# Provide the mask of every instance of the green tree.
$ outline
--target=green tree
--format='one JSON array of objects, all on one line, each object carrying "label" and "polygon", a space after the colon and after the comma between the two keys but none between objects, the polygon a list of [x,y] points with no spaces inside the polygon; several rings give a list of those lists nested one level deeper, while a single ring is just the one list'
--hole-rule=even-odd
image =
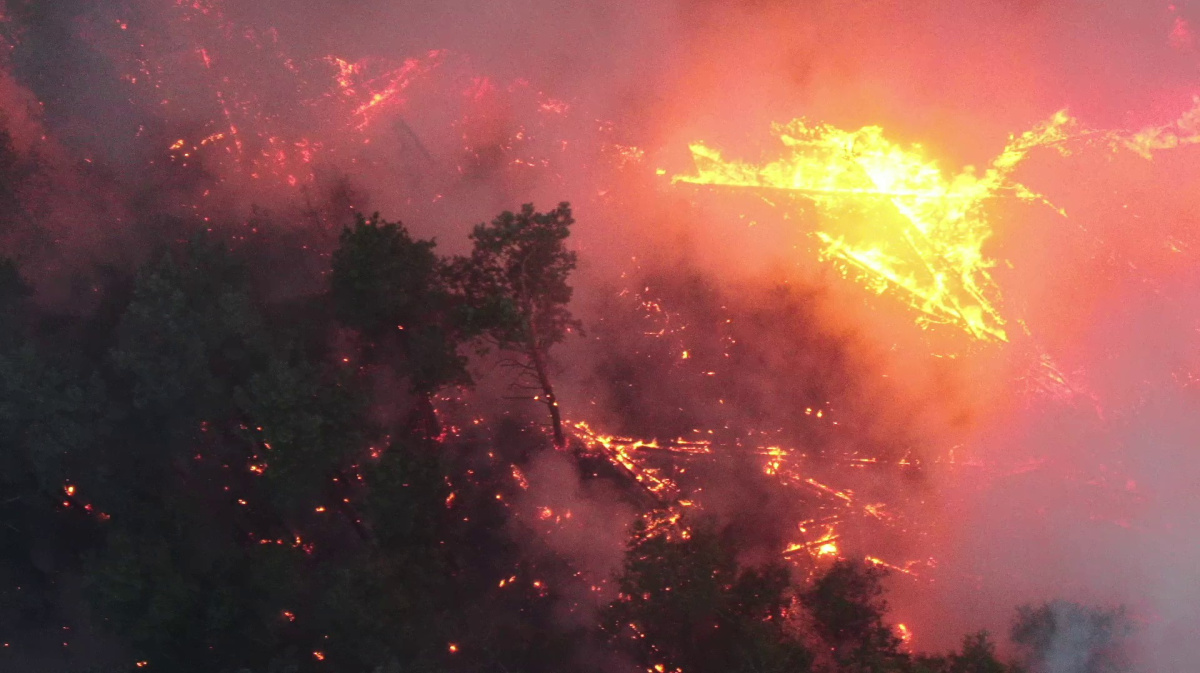
[{"label": "green tree", "polygon": [[[331,490],[335,478],[345,480],[342,469],[378,435],[368,417],[368,399],[352,377],[330,366],[311,362],[293,349],[283,348],[268,359],[262,369],[250,376],[246,384],[235,389],[234,400],[243,421],[238,428],[247,453],[242,460],[261,475],[266,492],[277,509],[293,516],[312,509],[315,503],[326,501],[342,504],[342,497],[333,497]],[[357,514],[347,512],[353,522],[358,520]]]},{"label": "green tree", "polygon": [[[92,471],[99,475],[95,488],[80,488],[110,520],[104,524],[106,536],[84,566],[86,595],[95,615],[139,657],[179,671],[233,670],[236,666],[265,664],[281,642],[276,631],[279,606],[295,594],[304,552],[295,545],[260,545],[260,539],[278,536],[277,528],[285,527],[256,475],[246,469],[255,446],[244,437],[246,422],[256,412],[278,425],[275,399],[255,394],[271,373],[272,334],[258,298],[254,296],[245,264],[222,245],[200,235],[178,249],[158,255],[138,271],[123,309],[115,320],[94,320],[93,331],[78,332],[111,344],[102,364],[112,431],[90,457]],[[246,403],[246,391],[269,400],[256,407]],[[277,384],[301,387],[300,376]]]},{"label": "green tree", "polygon": [[620,597],[607,610],[603,624],[613,642],[629,650],[639,664],[651,670],[660,665],[667,670],[680,669],[699,673],[760,672],[795,673],[811,669],[812,656],[789,626],[784,614],[791,600],[787,569],[777,565],[743,569],[736,564],[734,548],[720,536],[711,522],[702,522],[677,535],[648,534],[643,523],[635,531],[620,579]]},{"label": "green tree", "polygon": [[262,320],[250,295],[244,265],[230,255],[222,245],[197,236],[179,255],[165,254],[139,271],[132,297],[116,329],[116,343],[111,353],[111,362],[131,388],[133,407],[157,417],[165,427],[190,426],[205,416],[227,411],[233,385],[245,374],[253,371],[265,348]]},{"label": "green tree", "polygon": [[341,235],[339,248],[334,252],[329,286],[335,314],[342,323],[358,331],[368,343],[368,352],[378,359],[388,360],[388,353],[399,352],[393,363],[408,376],[413,395],[417,396],[419,417],[427,437],[440,435],[431,397],[437,390],[448,385],[469,383],[465,358],[458,352],[459,343],[465,336],[465,327],[447,283],[445,263],[435,253],[436,241],[414,239],[400,223],[389,223],[375,214],[369,219],[359,215],[353,228],[346,228]]},{"label": "green tree", "polygon": [[61,336],[39,328],[41,320],[36,307],[26,301],[32,292],[11,260],[0,258],[0,631],[14,633],[21,629],[48,623],[60,605],[57,574],[72,563],[76,554],[93,540],[95,532],[82,503],[72,495],[77,484],[93,477],[92,452],[106,432],[103,385],[74,354],[60,348]]},{"label": "green tree", "polygon": [[811,617],[816,634],[829,646],[834,661],[842,670],[870,672],[903,670],[909,659],[900,649],[902,642],[884,621],[887,605],[881,584],[886,571],[862,563],[839,560],[807,590],[799,598]]},{"label": "green tree", "polygon": [[286,642],[280,608],[292,604],[303,588],[303,553],[288,546],[244,544],[200,503],[182,496],[180,501],[137,522],[125,521],[109,538],[107,545],[89,560],[85,588],[93,609],[110,629],[131,647],[135,656],[172,671],[204,673],[249,667],[263,667]]},{"label": "green tree", "polygon": [[539,391],[536,398],[545,404],[550,414],[555,446],[562,448],[566,443],[559,403],[549,374],[549,349],[581,326],[567,308],[574,291],[567,282],[576,265],[576,254],[565,247],[574,221],[569,204],[564,202],[548,213],[537,213],[532,204],[525,204],[519,212],[504,212],[490,223],[477,225],[471,235],[473,249],[469,257],[455,259],[452,275],[473,310],[473,316],[495,346],[518,355],[519,360],[506,360],[505,364],[519,369],[515,387]]},{"label": "green tree", "polygon": [[1007,673],[1015,670],[1001,661],[996,657],[995,646],[990,640],[987,631],[981,631],[974,634],[964,636],[961,652],[949,654],[946,669],[946,673]]},{"label": "green tree", "polygon": [[960,651],[941,656],[920,655],[915,657],[912,668],[913,673],[1021,673],[1021,669],[1004,663],[996,656],[995,647],[986,631],[982,631],[964,636]]}]

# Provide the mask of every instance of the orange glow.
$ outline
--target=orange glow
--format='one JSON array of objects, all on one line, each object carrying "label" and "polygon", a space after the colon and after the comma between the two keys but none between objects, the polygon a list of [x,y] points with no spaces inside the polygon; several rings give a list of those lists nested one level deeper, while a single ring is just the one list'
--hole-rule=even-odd
[{"label": "orange glow", "polygon": [[574,424],[578,436],[589,449],[601,452],[615,464],[626,471],[653,495],[660,498],[668,497],[677,491],[676,485],[669,479],[658,476],[657,470],[642,467],[629,453],[644,448],[659,448],[658,443],[599,434],[591,430],[587,423],[582,421]]},{"label": "orange glow", "polygon": [[811,478],[807,478],[804,482],[823,492],[832,495],[849,503],[853,502],[850,492],[843,492],[818,482]]},{"label": "orange glow", "polygon": [[511,469],[513,478],[516,480],[519,487],[526,490],[529,488],[529,484],[523,472],[516,465],[512,465]]},{"label": "orange glow", "polygon": [[[425,63],[418,59],[408,59],[399,67],[387,73],[376,80],[363,83],[363,88],[370,90],[369,97],[351,112],[351,117],[357,120],[355,128],[360,131],[365,129],[385,107],[400,101],[400,94],[410,86],[416,76],[437,65],[437,60],[441,54],[437,50],[429,53],[430,63]],[[339,68],[338,84],[348,93],[352,93],[356,90],[351,84],[350,76],[361,73],[362,69],[360,64],[349,65],[339,59],[334,59]]]},{"label": "orange glow", "polygon": [[907,568],[894,565],[872,556],[868,556],[864,559],[873,565],[891,570],[912,576],[916,576],[914,572]]},{"label": "orange glow", "polygon": [[897,635],[906,647],[911,642],[913,635],[910,629],[904,623],[899,623],[896,627]]},{"label": "orange glow", "polygon": [[778,474],[783,463],[783,459],[787,456],[787,451],[779,447],[769,447],[765,450],[769,458],[764,468],[764,473],[770,476]]}]

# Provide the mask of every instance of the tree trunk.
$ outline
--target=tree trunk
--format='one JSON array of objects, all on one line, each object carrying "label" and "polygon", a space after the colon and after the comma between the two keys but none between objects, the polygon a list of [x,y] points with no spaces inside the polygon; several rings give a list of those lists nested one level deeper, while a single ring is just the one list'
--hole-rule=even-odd
[{"label": "tree trunk", "polygon": [[553,442],[556,449],[565,449],[566,441],[559,406],[548,375],[546,363],[535,321],[536,311],[531,301],[526,298],[521,304],[526,320],[526,332],[528,339],[528,355],[532,363],[548,409],[552,420]]},{"label": "tree trunk", "polygon": [[408,421],[408,425],[420,436],[426,439],[436,441],[441,437],[442,429],[432,399],[433,393],[417,393],[417,399]]},{"label": "tree trunk", "polygon": [[566,443],[559,406],[548,376],[544,356],[534,342],[530,348],[529,354],[545,399],[552,421],[554,446],[559,449],[566,448]]}]

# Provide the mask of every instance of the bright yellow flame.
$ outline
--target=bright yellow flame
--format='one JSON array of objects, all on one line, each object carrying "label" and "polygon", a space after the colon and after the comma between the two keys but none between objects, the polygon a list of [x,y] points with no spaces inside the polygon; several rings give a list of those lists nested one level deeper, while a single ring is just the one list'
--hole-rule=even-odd
[{"label": "bright yellow flame", "polygon": [[766,447],[765,452],[769,458],[764,468],[764,473],[769,476],[773,476],[779,473],[784,461],[787,456],[787,451],[779,447]]},{"label": "bright yellow flame", "polygon": [[944,323],[959,326],[975,338],[1006,341],[1005,321],[997,307],[998,291],[988,272],[995,264],[982,250],[992,232],[983,206],[989,199],[1006,196],[1037,203],[1046,199],[1010,179],[1011,173],[1033,147],[1061,143],[1073,137],[1075,121],[1062,111],[1027,133],[1011,137],[1006,148],[981,175],[969,167],[954,175],[946,174],[917,144],[906,148],[887,139],[878,125],[847,132],[829,125],[810,126],[800,119],[773,129],[786,151],[780,160],[760,165],[723,159],[720,152],[700,142],[690,146],[697,174],[675,176],[673,182],[782,190],[812,201],[831,230],[814,232],[823,245],[820,257],[838,262],[846,272],[854,270],[867,287],[880,294],[889,290],[921,313],[921,324]]},{"label": "bright yellow flame", "polygon": [[660,475],[657,469],[646,467],[633,455],[639,451],[660,450],[686,454],[707,454],[712,452],[710,441],[679,438],[668,444],[661,445],[655,440],[649,441],[603,434],[595,431],[585,422],[567,423],[574,428],[573,435],[583,443],[587,450],[601,453],[607,457],[609,461],[625,470],[653,496],[662,500],[668,500],[678,494],[678,488],[674,481],[667,477]]},{"label": "bright yellow flame", "polygon": [[907,645],[911,642],[913,635],[909,627],[903,623],[899,623],[896,627],[897,635],[904,644]]}]

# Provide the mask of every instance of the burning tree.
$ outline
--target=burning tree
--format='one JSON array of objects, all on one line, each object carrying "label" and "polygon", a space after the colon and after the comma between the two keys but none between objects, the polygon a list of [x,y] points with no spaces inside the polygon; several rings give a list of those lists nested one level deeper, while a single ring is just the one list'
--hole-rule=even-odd
[{"label": "burning tree", "polygon": [[452,276],[466,296],[485,337],[499,349],[516,354],[519,359],[507,359],[502,363],[519,371],[513,387],[540,392],[533,397],[545,404],[551,416],[555,446],[562,448],[566,443],[559,404],[548,372],[548,352],[552,346],[564,340],[567,334],[581,325],[566,308],[574,292],[566,280],[576,265],[576,254],[566,248],[565,243],[574,222],[569,203],[563,202],[547,213],[535,212],[533,204],[525,204],[519,213],[505,212],[488,224],[477,225],[470,237],[474,244],[471,256],[455,259]]}]

